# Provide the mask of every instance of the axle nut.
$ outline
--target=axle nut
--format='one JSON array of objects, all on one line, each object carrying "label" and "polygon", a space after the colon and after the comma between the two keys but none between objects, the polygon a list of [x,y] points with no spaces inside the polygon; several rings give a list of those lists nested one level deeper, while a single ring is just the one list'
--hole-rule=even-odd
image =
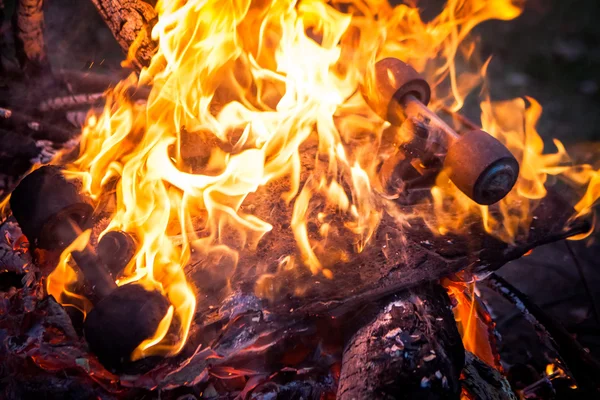
[{"label": "axle nut", "polygon": [[508,194],[516,182],[519,172],[519,165],[516,159],[504,145],[495,138],[482,130],[473,130],[463,135],[450,146],[444,164],[450,178],[460,190],[476,202],[483,205],[490,205],[499,201]]},{"label": "axle nut", "polygon": [[100,258],[114,277],[118,277],[122,272],[134,255],[136,246],[133,238],[128,233],[120,231],[110,231],[103,235],[100,240],[97,247],[97,251]]},{"label": "axle nut", "polygon": [[362,93],[368,104],[379,116],[388,121],[394,117],[390,115],[390,107],[397,104],[402,104],[403,99],[408,95],[412,95],[426,106],[430,102],[431,90],[429,84],[408,64],[396,58],[385,58],[376,63],[373,73],[367,75],[365,82],[362,88]]}]

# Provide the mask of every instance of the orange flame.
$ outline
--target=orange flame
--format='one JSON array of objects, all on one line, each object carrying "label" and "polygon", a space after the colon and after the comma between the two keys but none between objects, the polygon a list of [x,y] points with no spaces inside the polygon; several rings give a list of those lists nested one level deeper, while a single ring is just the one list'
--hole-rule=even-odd
[{"label": "orange flame", "polygon": [[[544,143],[536,129],[536,125],[542,113],[542,107],[535,99],[528,98],[497,102],[485,101],[481,104],[482,112],[481,118],[484,129],[498,139],[515,155],[520,165],[519,179],[511,192],[499,202],[500,218],[494,218],[486,206],[478,205],[457,189],[443,172],[438,177],[437,184],[432,190],[436,215],[436,224],[440,232],[459,231],[465,226],[464,221],[472,215],[480,215],[487,232],[506,242],[512,242],[519,232],[527,232],[532,221],[532,212],[540,201],[547,193],[546,184],[550,176],[555,176],[576,189],[585,188],[584,194],[574,207],[576,212],[574,219],[591,213],[600,195],[600,171],[587,164],[579,165],[574,164],[562,143],[554,138],[555,153],[544,153]],[[583,239],[589,235],[591,231],[585,234],[575,236],[570,239]]]},{"label": "orange flame", "polygon": [[[279,0],[174,0],[157,2],[158,19],[151,36],[160,46],[150,65],[107,92],[107,104],[101,115],[91,115],[83,130],[79,158],[68,166],[69,174],[83,182],[83,191],[107,212],[108,197],[116,199],[107,231],[119,229],[134,235],[140,246],[118,285],[136,281],[162,291],[173,306],[162,321],[156,334],[137,348],[132,357],[176,354],[184,345],[195,310],[195,294],[183,271],[192,258],[232,260],[237,268],[240,250],[254,248],[278,223],[291,231],[297,249],[280,262],[281,269],[303,264],[313,272],[335,280],[331,266],[368,246],[385,211],[396,215],[394,200],[381,195],[380,158],[383,131],[390,126],[368,107],[358,89],[377,60],[392,56],[408,62],[424,75],[433,87],[432,108],[461,109],[466,95],[482,82],[487,64],[477,63],[475,42],[469,35],[476,25],[488,19],[510,20],[521,14],[519,0],[450,0],[437,17],[424,23],[417,8],[404,4],[393,7],[383,0]],[[565,155],[562,146],[556,155],[542,156],[539,137],[533,128],[538,115],[534,101],[527,111],[522,100],[502,104],[483,103],[483,126],[507,144],[523,164],[519,185],[502,205],[506,218],[499,222],[448,183],[443,172],[432,192],[436,232],[460,230],[467,215],[482,215],[487,231],[511,242],[519,224],[527,223],[532,201],[541,197],[546,175],[559,171],[579,183],[590,182],[590,191],[577,206],[580,214],[588,212],[598,196],[597,172],[568,169],[558,166]],[[282,199],[286,221],[279,221],[273,210],[261,215],[249,201],[262,202],[258,190]],[[146,103],[135,103],[127,95],[141,85],[151,85],[151,92]],[[268,297],[273,275],[257,276],[258,291]],[[328,239],[336,235],[348,237],[347,246],[333,246]],[[74,278],[68,275],[51,288],[56,294]],[[166,333],[174,320],[180,328],[176,339]],[[525,198],[523,205],[514,215],[514,198]],[[522,121],[524,112],[526,125],[505,126],[510,121]],[[220,269],[207,262],[202,268]]]},{"label": "orange flame", "polygon": [[62,252],[57,265],[53,272],[48,276],[46,286],[48,294],[53,296],[56,300],[62,304],[68,304],[80,310],[85,316],[92,308],[91,302],[84,297],[75,293],[70,287],[79,281],[76,271],[69,264],[71,257],[71,253],[75,251],[82,251],[88,244],[91,234],[91,230],[86,230],[79,236]]},{"label": "orange flame", "polygon": [[475,296],[475,283],[466,284],[453,282],[445,278],[442,283],[450,295],[456,303],[453,310],[459,331],[463,342],[464,348],[492,367],[500,368],[497,358],[490,342],[490,329],[488,325],[491,323],[491,319],[485,310],[482,310]]}]

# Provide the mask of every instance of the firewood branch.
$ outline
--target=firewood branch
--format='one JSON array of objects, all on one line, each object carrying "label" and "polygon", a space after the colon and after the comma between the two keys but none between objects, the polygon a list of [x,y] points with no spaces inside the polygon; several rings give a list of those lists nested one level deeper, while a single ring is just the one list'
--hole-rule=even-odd
[{"label": "firewood branch", "polygon": [[[423,399],[458,399],[460,392],[459,378],[464,362],[465,353],[450,306],[450,301],[444,290],[436,285],[426,284],[400,294],[387,302],[381,303],[374,319],[361,326],[346,343],[343,356],[337,400],[400,398]],[[362,319],[371,312],[365,311],[360,314]]]},{"label": "firewood branch", "polygon": [[31,73],[45,69],[49,66],[46,53],[46,48],[44,40],[44,15],[43,10],[44,0],[19,0],[13,18],[13,25],[17,58],[21,66],[26,72]]},{"label": "firewood branch", "polygon": [[123,50],[129,53],[130,59],[137,68],[148,65],[156,49],[156,43],[151,40],[151,30],[157,20],[157,14],[154,8],[155,0],[91,0],[106,23]]}]

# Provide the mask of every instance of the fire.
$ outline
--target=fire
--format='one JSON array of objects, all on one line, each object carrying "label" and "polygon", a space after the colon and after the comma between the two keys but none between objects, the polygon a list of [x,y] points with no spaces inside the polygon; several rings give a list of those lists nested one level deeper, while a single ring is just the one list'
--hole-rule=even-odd
[{"label": "fire", "polygon": [[46,284],[47,292],[63,304],[68,304],[77,308],[85,315],[91,310],[92,304],[84,297],[73,292],[71,287],[77,283],[78,279],[77,273],[69,263],[72,251],[82,251],[88,244],[91,234],[91,230],[86,230],[62,252],[58,264],[52,273],[48,276]]},{"label": "fire", "polygon": [[[528,97],[509,101],[492,102],[488,99],[481,103],[482,112],[481,119],[483,128],[502,142],[517,158],[520,164],[520,175],[514,189],[503,199],[499,202],[500,217],[494,217],[487,207],[476,204],[454,186],[443,172],[438,176],[437,185],[432,190],[436,215],[436,225],[440,232],[459,231],[464,225],[465,220],[475,214],[481,215],[486,231],[506,242],[512,242],[520,232],[527,232],[532,220],[532,212],[541,199],[546,196],[547,190],[545,185],[549,178],[553,175],[575,189],[585,188],[584,194],[575,206],[576,213],[575,218],[590,214],[600,194],[600,171],[587,164],[577,165],[570,158],[563,144],[558,139],[553,141],[557,151],[550,153],[544,153],[544,144],[535,127],[542,113],[542,106],[534,99]],[[588,236],[591,232],[570,239],[582,239]]]},{"label": "fire", "polygon": [[[429,22],[422,21],[418,8],[404,4],[393,7],[384,1],[259,0],[173,0],[157,2],[158,19],[151,36],[160,45],[150,65],[108,91],[104,113],[90,116],[82,134],[79,158],[68,166],[69,176],[82,180],[84,190],[111,219],[105,231],[120,230],[133,234],[139,246],[119,285],[136,281],[161,291],[172,305],[154,337],[141,344],[132,357],[175,354],[183,348],[192,321],[198,293],[186,279],[185,268],[193,259],[228,260],[233,269],[253,267],[238,263],[240,250],[253,248],[273,230],[275,219],[270,213],[255,213],[259,189],[269,188],[266,194],[283,199],[297,250],[280,263],[281,268],[309,268],[312,272],[334,280],[337,272],[331,266],[368,246],[383,214],[395,208],[393,199],[382,193],[379,167],[382,136],[389,125],[368,107],[359,90],[377,60],[387,57],[402,59],[423,74],[434,90],[431,108],[461,109],[465,96],[482,82],[487,64],[477,63],[475,42],[469,34],[476,25],[488,19],[510,20],[522,12],[517,0],[450,0],[440,14]],[[589,189],[576,208],[579,214],[588,213],[600,191],[598,172],[586,167],[565,167],[566,155],[561,144],[556,154],[543,155],[541,141],[534,128],[541,108],[531,98],[527,109],[523,100],[497,104],[486,100],[482,105],[482,126],[506,144],[518,157],[523,166],[518,186],[500,206],[505,218],[496,219],[453,187],[442,172],[432,192],[434,215],[430,225],[435,232],[458,231],[469,215],[482,215],[487,231],[511,242],[519,226],[528,223],[529,212],[543,195],[547,174],[560,174]],[[74,278],[65,257],[48,285],[53,294],[63,293]],[[128,95],[144,84],[152,88],[147,102],[133,102]],[[257,291],[267,296],[272,275],[257,276]],[[328,237],[346,237],[347,246],[331,246]],[[179,328],[176,335],[169,334],[172,325]],[[217,263],[202,268],[223,268]]]},{"label": "fire", "polygon": [[490,340],[492,334],[490,327],[493,322],[490,316],[487,312],[479,303],[475,294],[475,283],[468,284],[453,282],[448,279],[445,279],[441,282],[455,303],[453,311],[465,350],[475,354],[479,359],[496,368],[501,368],[498,357],[494,350]]}]

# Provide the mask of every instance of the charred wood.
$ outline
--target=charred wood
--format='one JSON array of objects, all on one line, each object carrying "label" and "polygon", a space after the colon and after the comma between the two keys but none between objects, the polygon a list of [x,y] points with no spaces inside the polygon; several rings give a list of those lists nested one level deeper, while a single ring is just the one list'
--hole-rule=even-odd
[{"label": "charred wood", "polygon": [[444,290],[439,285],[424,285],[399,295],[388,302],[381,304],[379,311],[374,318],[355,332],[345,345],[338,394],[339,400],[362,399],[424,399],[459,398],[461,389],[459,379],[464,362],[464,350],[451,309],[450,300]]},{"label": "charred wood", "polygon": [[576,386],[571,378],[565,375],[561,369],[545,376],[524,388],[520,392],[522,399],[555,399],[578,398],[586,398],[585,394]]},{"label": "charred wood", "polygon": [[462,375],[461,383],[463,388],[471,398],[481,400],[518,400],[513,392],[509,383],[503,375],[499,371],[482,361],[470,352],[466,352],[465,364]]},{"label": "charred wood", "polygon": [[49,140],[55,143],[63,143],[73,138],[78,133],[74,130],[70,130],[42,119],[38,119],[30,115],[9,109],[0,107],[0,124],[8,129],[23,131],[35,139]]},{"label": "charred wood", "polygon": [[[258,272],[250,268],[239,268],[231,281],[231,287],[237,296],[222,297],[218,292],[201,289],[194,327],[186,350],[178,358],[166,360],[154,370],[134,380],[122,376],[121,385],[128,388],[171,390],[182,387],[202,389],[213,382],[220,395],[248,389],[245,393],[290,393],[281,390],[292,382],[303,381],[294,387],[312,387],[312,382],[322,382],[315,377],[325,377],[325,383],[330,381],[329,369],[336,365],[342,346],[340,338],[334,356],[317,349],[325,347],[320,342],[326,339],[335,341],[330,332],[340,332],[339,323],[357,310],[382,299],[389,296],[467,267],[476,273],[497,268],[535,246],[588,228],[585,224],[567,225],[572,211],[551,192],[535,211],[534,230],[521,237],[512,245],[505,244],[483,232],[474,224],[470,235],[434,236],[426,226],[415,223],[405,232],[391,221],[385,221],[373,245],[347,262],[343,271],[331,280],[326,280],[300,268],[280,274],[274,284],[280,282],[284,284],[270,299],[271,303],[254,295],[254,285]],[[444,388],[444,376],[450,389],[458,378],[443,368],[457,368],[453,363],[463,356],[443,354],[444,343],[438,343],[445,334],[437,332],[435,340],[418,340],[410,351],[424,363],[418,371],[408,370],[397,379],[407,379],[417,392],[422,385],[439,385]],[[409,297],[426,289],[419,288],[408,294],[401,294],[396,300],[418,312],[404,313],[394,307],[394,315],[401,321],[394,327],[409,326],[416,332],[430,326],[440,330],[449,323],[456,332],[456,327],[449,309],[446,317],[440,316],[436,301],[448,307],[447,297],[442,301],[438,296],[420,303]],[[267,261],[279,259],[280,255],[293,252],[293,241],[284,240],[283,228],[274,239],[255,253],[243,254],[244,266],[252,265],[257,258]],[[68,367],[55,367],[55,371],[78,367],[75,359],[97,360],[87,351],[65,355],[64,363]],[[206,262],[202,271],[208,278],[203,280],[198,274],[192,279],[199,285],[214,286],[215,277],[207,275],[222,272]],[[366,330],[382,311],[378,307],[362,327]],[[53,353],[38,354],[38,362],[45,363],[52,359]],[[257,209],[273,207],[273,201],[256,201]],[[282,372],[291,376],[274,384],[271,377]],[[294,296],[295,283],[309,289]],[[97,377],[101,370],[89,368],[89,375]],[[428,307],[435,308],[428,315],[438,315],[431,320],[424,310]],[[417,340],[411,337],[402,341],[405,346]],[[393,338],[386,335],[380,341],[384,345]],[[432,371],[425,370],[436,363],[442,364]],[[383,243],[382,238],[389,239],[385,248],[377,245]],[[436,357],[429,359],[433,354],[423,352],[433,348]],[[316,387],[320,391],[327,391],[327,384]],[[277,204],[273,212],[284,212]],[[189,354],[192,348],[200,349],[196,354]],[[373,343],[374,349],[381,352],[381,347]],[[319,324],[326,328],[319,330]]]},{"label": "charred wood", "polygon": [[[120,81],[126,79],[129,74],[101,74],[88,71],[66,70],[59,70],[53,74],[55,78],[64,83],[71,93],[81,93],[79,94],[64,97],[51,105],[49,100],[40,104],[39,110],[41,110],[59,107],[66,108],[77,105],[79,101],[89,102],[91,104],[96,103],[96,101],[105,96],[104,92],[108,89],[115,87]],[[147,86],[127,87],[127,93],[133,101],[145,101],[149,97],[151,88]]]},{"label": "charred wood", "polygon": [[91,0],[106,23],[123,50],[132,56],[132,61],[136,67],[147,66],[156,50],[156,43],[151,40],[151,30],[157,20],[157,16],[154,6],[157,1],[149,0]]},{"label": "charred wood", "polygon": [[523,293],[500,276],[494,274],[483,283],[515,305],[524,316],[534,327],[541,337],[550,342],[551,347],[558,353],[580,388],[592,397],[596,397],[600,391],[600,383],[597,379],[600,375],[600,364],[557,320],[546,313]]},{"label": "charred wood", "polygon": [[[236,268],[230,281],[233,288],[260,292],[265,285],[267,293],[258,293],[272,301],[272,312],[287,313],[291,307],[295,314],[325,313],[329,315],[339,317],[366,304],[389,296],[428,281],[433,281],[463,270],[476,275],[484,275],[496,270],[509,261],[520,257],[534,247],[589,230],[589,221],[581,220],[569,222],[574,210],[555,192],[550,190],[534,211],[531,228],[518,236],[512,244],[507,244],[485,232],[480,220],[467,221],[464,232],[442,236],[433,234],[428,226],[418,219],[411,221],[410,226],[401,226],[391,217],[385,214],[369,245],[360,253],[354,253],[346,260],[333,263],[334,279],[326,279],[304,267],[278,271],[277,279],[257,283],[255,269]],[[264,236],[256,251],[241,251],[240,258],[247,265],[264,265],[267,272],[277,271],[278,262],[286,255],[296,254],[293,238],[284,224],[277,223],[271,232]],[[218,287],[219,274],[230,272],[224,268],[220,270],[204,267],[213,261],[199,257],[196,261],[185,268],[190,280],[211,285],[208,289],[214,291]],[[267,187],[256,192],[255,215],[286,215],[287,205],[277,198],[273,189]],[[407,213],[416,210],[408,207]],[[338,245],[332,241],[331,247]]]},{"label": "charred wood", "polygon": [[125,79],[127,75],[122,73],[112,74],[106,74],[94,72],[87,70],[81,70],[62,69],[53,71],[53,76],[67,87],[70,92],[75,93],[80,93],[84,92],[88,93],[97,92],[103,92],[108,88],[116,85],[121,79]]},{"label": "charred wood", "polygon": [[[109,88],[117,85],[121,80],[126,79],[129,73],[102,74],[88,71],[68,70],[60,70],[53,73],[56,78],[64,83],[72,93],[85,93],[104,92]],[[148,98],[150,91],[150,86],[140,86],[131,91],[130,94],[133,100],[144,100]]]},{"label": "charred wood", "polygon": [[332,397],[327,395],[332,391],[331,383],[323,382],[311,381],[294,381],[284,384],[269,383],[252,392],[252,400],[273,400],[277,399],[302,400],[323,400],[332,399]]},{"label": "charred wood", "polygon": [[49,69],[49,64],[46,53],[46,47],[44,39],[44,11],[43,13],[44,0],[19,0],[13,18],[13,25],[14,31],[16,56],[21,66],[25,73],[34,75]]},{"label": "charred wood", "polygon": [[85,93],[81,94],[76,94],[53,98],[42,102],[38,108],[42,112],[67,109],[75,107],[88,106],[95,104],[104,97],[104,93]]},{"label": "charred wood", "polygon": [[[1,397],[6,400],[33,398],[62,399],[66,398],[81,399],[95,398],[110,399],[117,397],[109,394],[108,386],[97,383],[85,373],[85,369],[94,370],[98,375],[99,380],[115,378],[108,373],[98,368],[98,362],[93,358],[88,357],[85,344],[77,335],[65,310],[51,297],[41,300],[42,293],[39,286],[34,285],[12,293],[0,293],[0,351],[0,368],[3,378],[0,382]],[[69,373],[55,374],[60,370]],[[78,365],[77,359],[85,362]]]}]

